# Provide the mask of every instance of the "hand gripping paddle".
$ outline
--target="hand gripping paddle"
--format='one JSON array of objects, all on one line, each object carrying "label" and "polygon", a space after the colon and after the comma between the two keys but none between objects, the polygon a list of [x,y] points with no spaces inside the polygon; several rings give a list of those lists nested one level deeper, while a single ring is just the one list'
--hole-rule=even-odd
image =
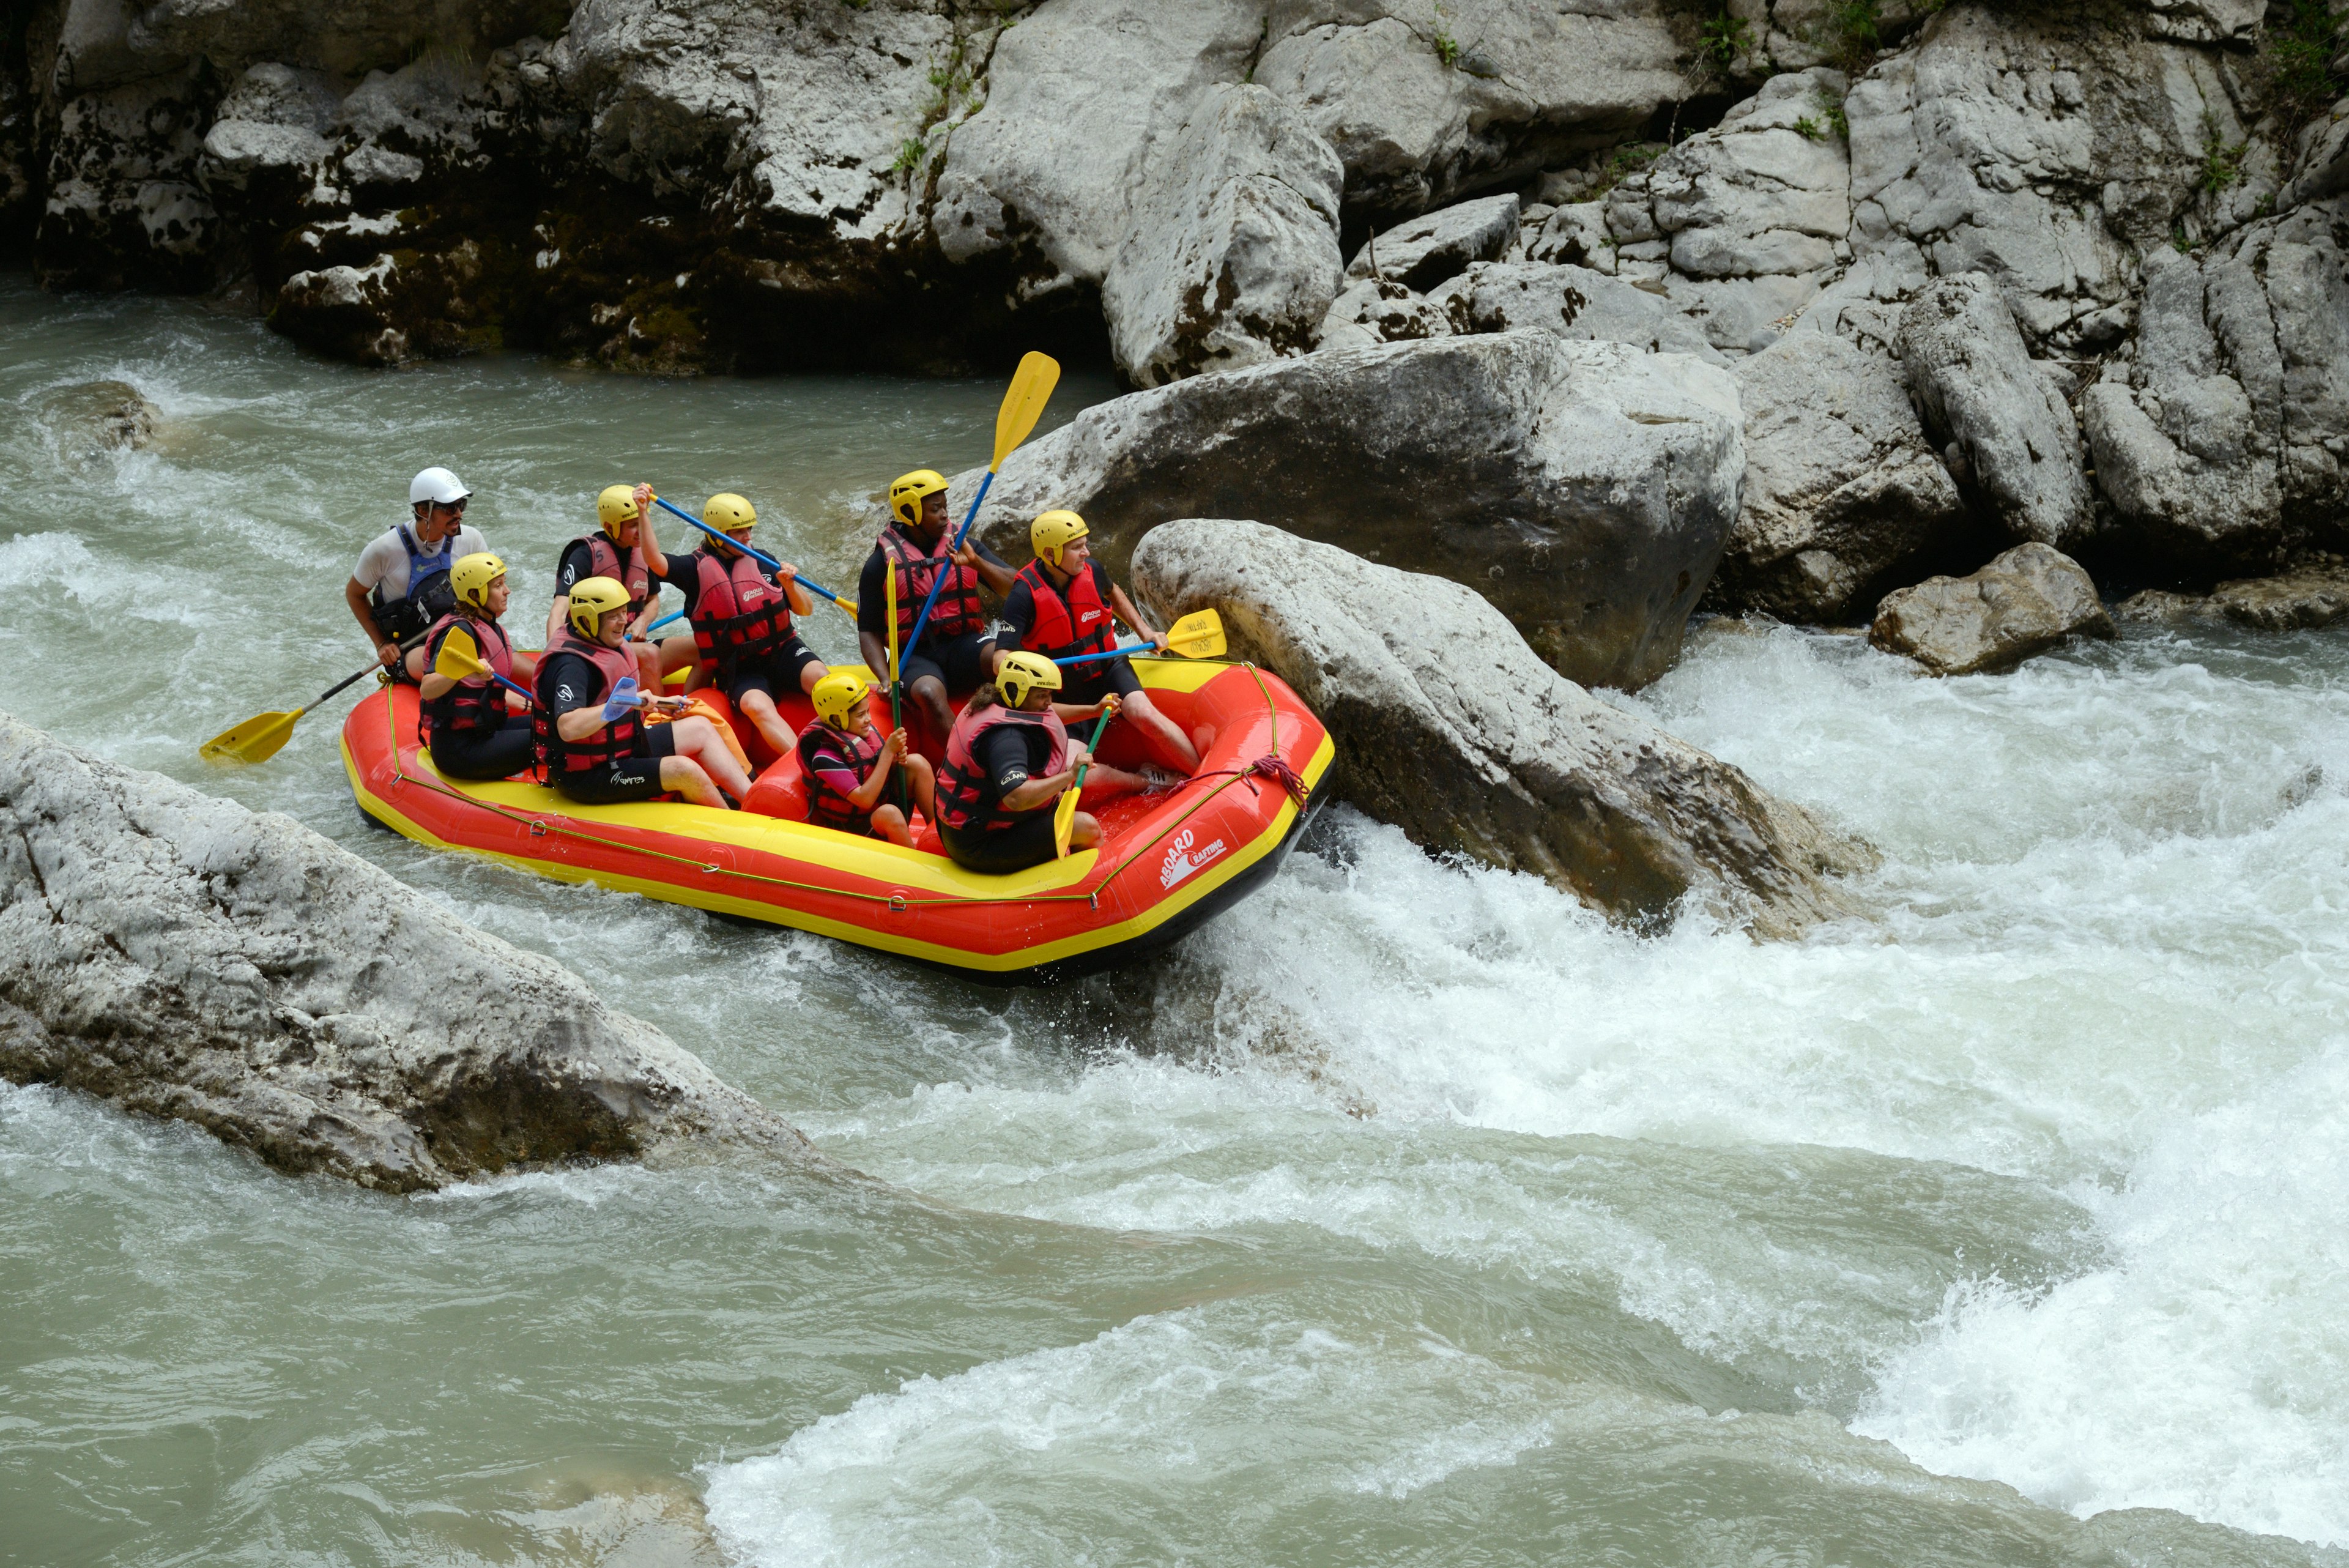
[{"label": "hand gripping paddle", "polygon": [[[1088,761],[1078,768],[1073,784],[1062,794],[1055,808],[1054,822],[1054,836],[1057,858],[1065,858],[1070,852],[1074,819],[1085,775],[1090,766],[1090,755]],[[1112,710],[1102,714],[1088,742],[1088,751],[1098,744],[1113,713]]]},{"label": "hand gripping paddle", "polygon": [[487,675],[501,686],[528,701],[533,701],[533,694],[529,690],[501,675],[478,656],[478,647],[470,634],[461,628],[452,628],[444,640],[432,668],[435,674],[455,680]]}]

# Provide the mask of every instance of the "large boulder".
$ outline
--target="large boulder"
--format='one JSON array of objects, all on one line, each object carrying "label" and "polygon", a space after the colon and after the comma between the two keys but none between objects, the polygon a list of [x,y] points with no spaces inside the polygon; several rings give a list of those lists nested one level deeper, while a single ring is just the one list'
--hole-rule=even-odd
[{"label": "large boulder", "polygon": [[805,1156],[800,1136],[649,1025],[612,1009],[560,964],[506,944],[283,815],[253,813],[161,777],[95,759],[0,714],[0,1071],[16,1081],[61,1083],[148,1114],[192,1121],[288,1172],[320,1171],[393,1192],[429,1189],[522,1165],[632,1156],[682,1140],[723,1139]]},{"label": "large boulder", "polygon": [[1337,292],[1340,271],[1339,202],[1341,171],[1335,155],[1289,109],[1260,86],[1226,86],[1206,93],[1157,151],[1156,166],[1134,194],[1124,241],[1102,281],[1102,304],[1118,364],[1140,386],[1157,385],[1202,371],[1239,367],[1309,350]]},{"label": "large boulder", "polygon": [[1437,290],[1432,298],[1456,333],[1474,333],[1538,329],[1568,340],[1616,342],[1653,352],[1689,354],[1715,364],[1726,363],[1697,318],[1652,288],[1580,265],[1519,261],[1478,265]]},{"label": "large boulder", "polygon": [[2062,545],[2090,531],[2095,519],[2076,420],[2045,369],[2031,358],[2000,286],[1976,272],[1940,278],[1911,302],[1901,318],[1899,347],[1911,389],[1931,428],[1955,449],[1956,461],[1996,519],[2013,537]]},{"label": "large boulder", "polygon": [[2068,556],[2044,544],[2033,541],[2006,551],[1980,570],[1964,577],[1937,576],[1887,596],[1878,607],[1869,638],[1878,647],[1913,659],[1933,675],[1947,676],[2003,670],[2078,635],[2110,639],[2116,631],[2088,574]]},{"label": "large boulder", "polygon": [[2139,337],[2083,399],[2100,488],[2112,502],[2126,532],[2154,551],[2199,566],[2265,566],[2312,536],[2337,535],[2349,515],[2349,199],[2336,198],[2250,225],[2200,258],[2174,257],[2151,273]]},{"label": "large boulder", "polygon": [[1593,697],[1545,665],[1479,596],[1461,585],[1384,566],[1255,522],[1184,519],[1154,530],[1134,556],[1136,588],[1166,617],[1216,607],[1239,655],[1272,668],[1312,706],[1340,744],[1342,795],[1428,846],[1537,874],[1619,919],[1649,924],[1668,918],[1687,900],[1710,905],[1766,935],[1785,936],[1850,909],[1830,875],[1868,866],[1870,853],[1759,788],[1740,771]]},{"label": "large boulder", "polygon": [[1498,261],[1518,239],[1521,203],[1514,193],[1464,202],[1429,213],[1368,239],[1346,268],[1349,279],[1381,277],[1423,294],[1465,271],[1473,263]]},{"label": "large boulder", "polygon": [[2349,617],[2349,566],[2338,556],[2329,556],[2302,563],[2286,571],[2271,576],[2221,582],[2206,597],[2148,588],[2132,597],[2115,608],[2117,618],[2158,623],[2193,618],[2224,619],[2259,630],[2283,631],[2324,628]]},{"label": "large boulder", "polygon": [[[1724,370],[1689,358],[1521,331],[1324,352],[1132,394],[1093,408],[1009,458],[978,517],[979,535],[1013,559],[1026,559],[1028,524],[1044,509],[1073,507],[1091,523],[1098,558],[1115,574],[1150,529],[1175,517],[1247,512],[1300,535],[1454,578],[1484,593],[1560,671],[1587,684],[1636,687],[1661,673],[1676,657],[1686,618],[1713,573],[1735,513],[1744,458],[1734,385]],[[949,501],[958,517],[976,493],[978,472],[957,477]]]},{"label": "large boulder", "polygon": [[1788,620],[1839,623],[1863,613],[1901,569],[1946,551],[1967,533],[1968,511],[1949,472],[1926,440],[1897,363],[1842,337],[1822,332],[1791,336],[1733,367],[1742,394],[1747,462],[1740,514],[1712,592],[1723,607],[1759,609]]}]

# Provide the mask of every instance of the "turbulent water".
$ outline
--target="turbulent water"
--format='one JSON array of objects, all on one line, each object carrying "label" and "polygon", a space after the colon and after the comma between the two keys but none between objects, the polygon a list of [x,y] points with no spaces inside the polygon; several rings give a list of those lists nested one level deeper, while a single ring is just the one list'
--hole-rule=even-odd
[{"label": "turbulent water", "polygon": [[[604,483],[750,494],[771,542],[827,583],[852,576],[864,499],[899,470],[983,460],[998,386],[866,380],[648,383],[567,375],[515,359],[372,375],[312,362],[252,324],[176,304],[61,302],[0,286],[0,705],[90,750],[296,816],[512,941],[558,956],[885,1186],[836,1181],[735,1155],[659,1173],[625,1167],[506,1179],[406,1200],[274,1174],[202,1135],[47,1088],[0,1088],[0,1562],[32,1563],[1270,1563],[1969,1564],[2349,1561],[2349,636],[2138,631],[2000,677],[1930,682],[1848,639],[1715,623],[1635,706],[1880,846],[1869,918],[1788,946],[1702,928],[1626,935],[1535,880],[1425,858],[1392,831],[1338,809],[1271,888],[1152,965],[1047,993],[988,992],[845,948],[431,854],[362,826],[335,763],[336,703],[264,769],[208,772],[193,748],[236,718],[303,701],[367,657],[339,595],[351,558],[427,462],[454,465],[532,622]],[[101,379],[134,384],[164,416],[150,451],[100,450],[71,389]],[[1111,389],[1071,376],[1055,418]],[[850,651],[839,620],[811,628],[822,651]]]}]

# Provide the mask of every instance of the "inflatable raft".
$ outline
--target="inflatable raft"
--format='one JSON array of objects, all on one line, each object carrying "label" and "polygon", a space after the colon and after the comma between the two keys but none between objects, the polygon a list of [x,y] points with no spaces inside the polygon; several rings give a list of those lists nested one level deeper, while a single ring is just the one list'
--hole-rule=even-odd
[{"label": "inflatable raft", "polygon": [[[747,720],[734,724],[757,773],[747,810],[721,811],[671,799],[605,806],[580,805],[524,777],[481,784],[443,780],[419,742],[415,688],[389,685],[358,702],[343,727],[342,753],[357,805],[371,820],[432,846],[485,855],[558,879],[597,885],[854,942],[998,983],[1028,983],[1103,969],[1169,944],[1271,878],[1303,828],[1309,810],[1260,759],[1279,759],[1309,786],[1319,785],[1335,754],[1331,738],[1306,705],[1277,677],[1249,665],[1144,659],[1134,668],[1160,710],[1186,732],[1206,724],[1216,732],[1197,775],[1167,792],[1082,804],[1102,822],[1102,845],[1010,876],[975,875],[945,857],[934,827],[916,816],[916,847],[905,848],[808,824],[796,755],[773,758]],[[1112,722],[1099,753],[1112,766],[1141,760],[1130,726]],[[796,693],[778,705],[796,729],[813,717]],[[695,694],[733,721],[722,694]]]}]

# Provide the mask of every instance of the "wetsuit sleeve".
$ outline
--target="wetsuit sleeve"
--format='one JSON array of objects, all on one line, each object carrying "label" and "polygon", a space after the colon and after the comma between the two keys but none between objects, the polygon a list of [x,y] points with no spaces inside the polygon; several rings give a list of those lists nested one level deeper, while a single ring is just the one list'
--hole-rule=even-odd
[{"label": "wetsuit sleeve", "polygon": [[888,567],[885,556],[876,547],[868,556],[859,575],[857,625],[859,631],[878,638],[885,646],[889,633],[885,596]]},{"label": "wetsuit sleeve", "polygon": [[1002,725],[982,737],[975,760],[980,763],[992,786],[991,800],[996,801],[1025,783],[1030,777],[1030,753],[1024,736],[1018,729]]},{"label": "wetsuit sleeve", "polygon": [[997,645],[999,652],[1005,653],[1022,650],[1024,638],[1032,629],[1035,615],[1033,589],[1029,581],[1016,581],[1003,603],[998,622]]},{"label": "wetsuit sleeve", "polygon": [[698,552],[677,554],[663,552],[667,573],[666,584],[682,596],[684,612],[689,618],[696,607],[699,587],[699,576],[697,559]]},{"label": "wetsuit sleeve", "polygon": [[538,677],[537,690],[544,694],[551,717],[590,706],[600,707],[604,698],[602,675],[589,661],[573,653],[556,653],[549,656]]},{"label": "wetsuit sleeve", "polygon": [[851,795],[863,785],[864,780],[854,770],[848,759],[828,744],[819,744],[813,747],[812,773],[828,786],[842,795]]},{"label": "wetsuit sleeve", "polygon": [[558,562],[555,591],[556,597],[566,597],[578,582],[593,575],[593,556],[588,545],[583,541],[574,541],[565,547]]}]

